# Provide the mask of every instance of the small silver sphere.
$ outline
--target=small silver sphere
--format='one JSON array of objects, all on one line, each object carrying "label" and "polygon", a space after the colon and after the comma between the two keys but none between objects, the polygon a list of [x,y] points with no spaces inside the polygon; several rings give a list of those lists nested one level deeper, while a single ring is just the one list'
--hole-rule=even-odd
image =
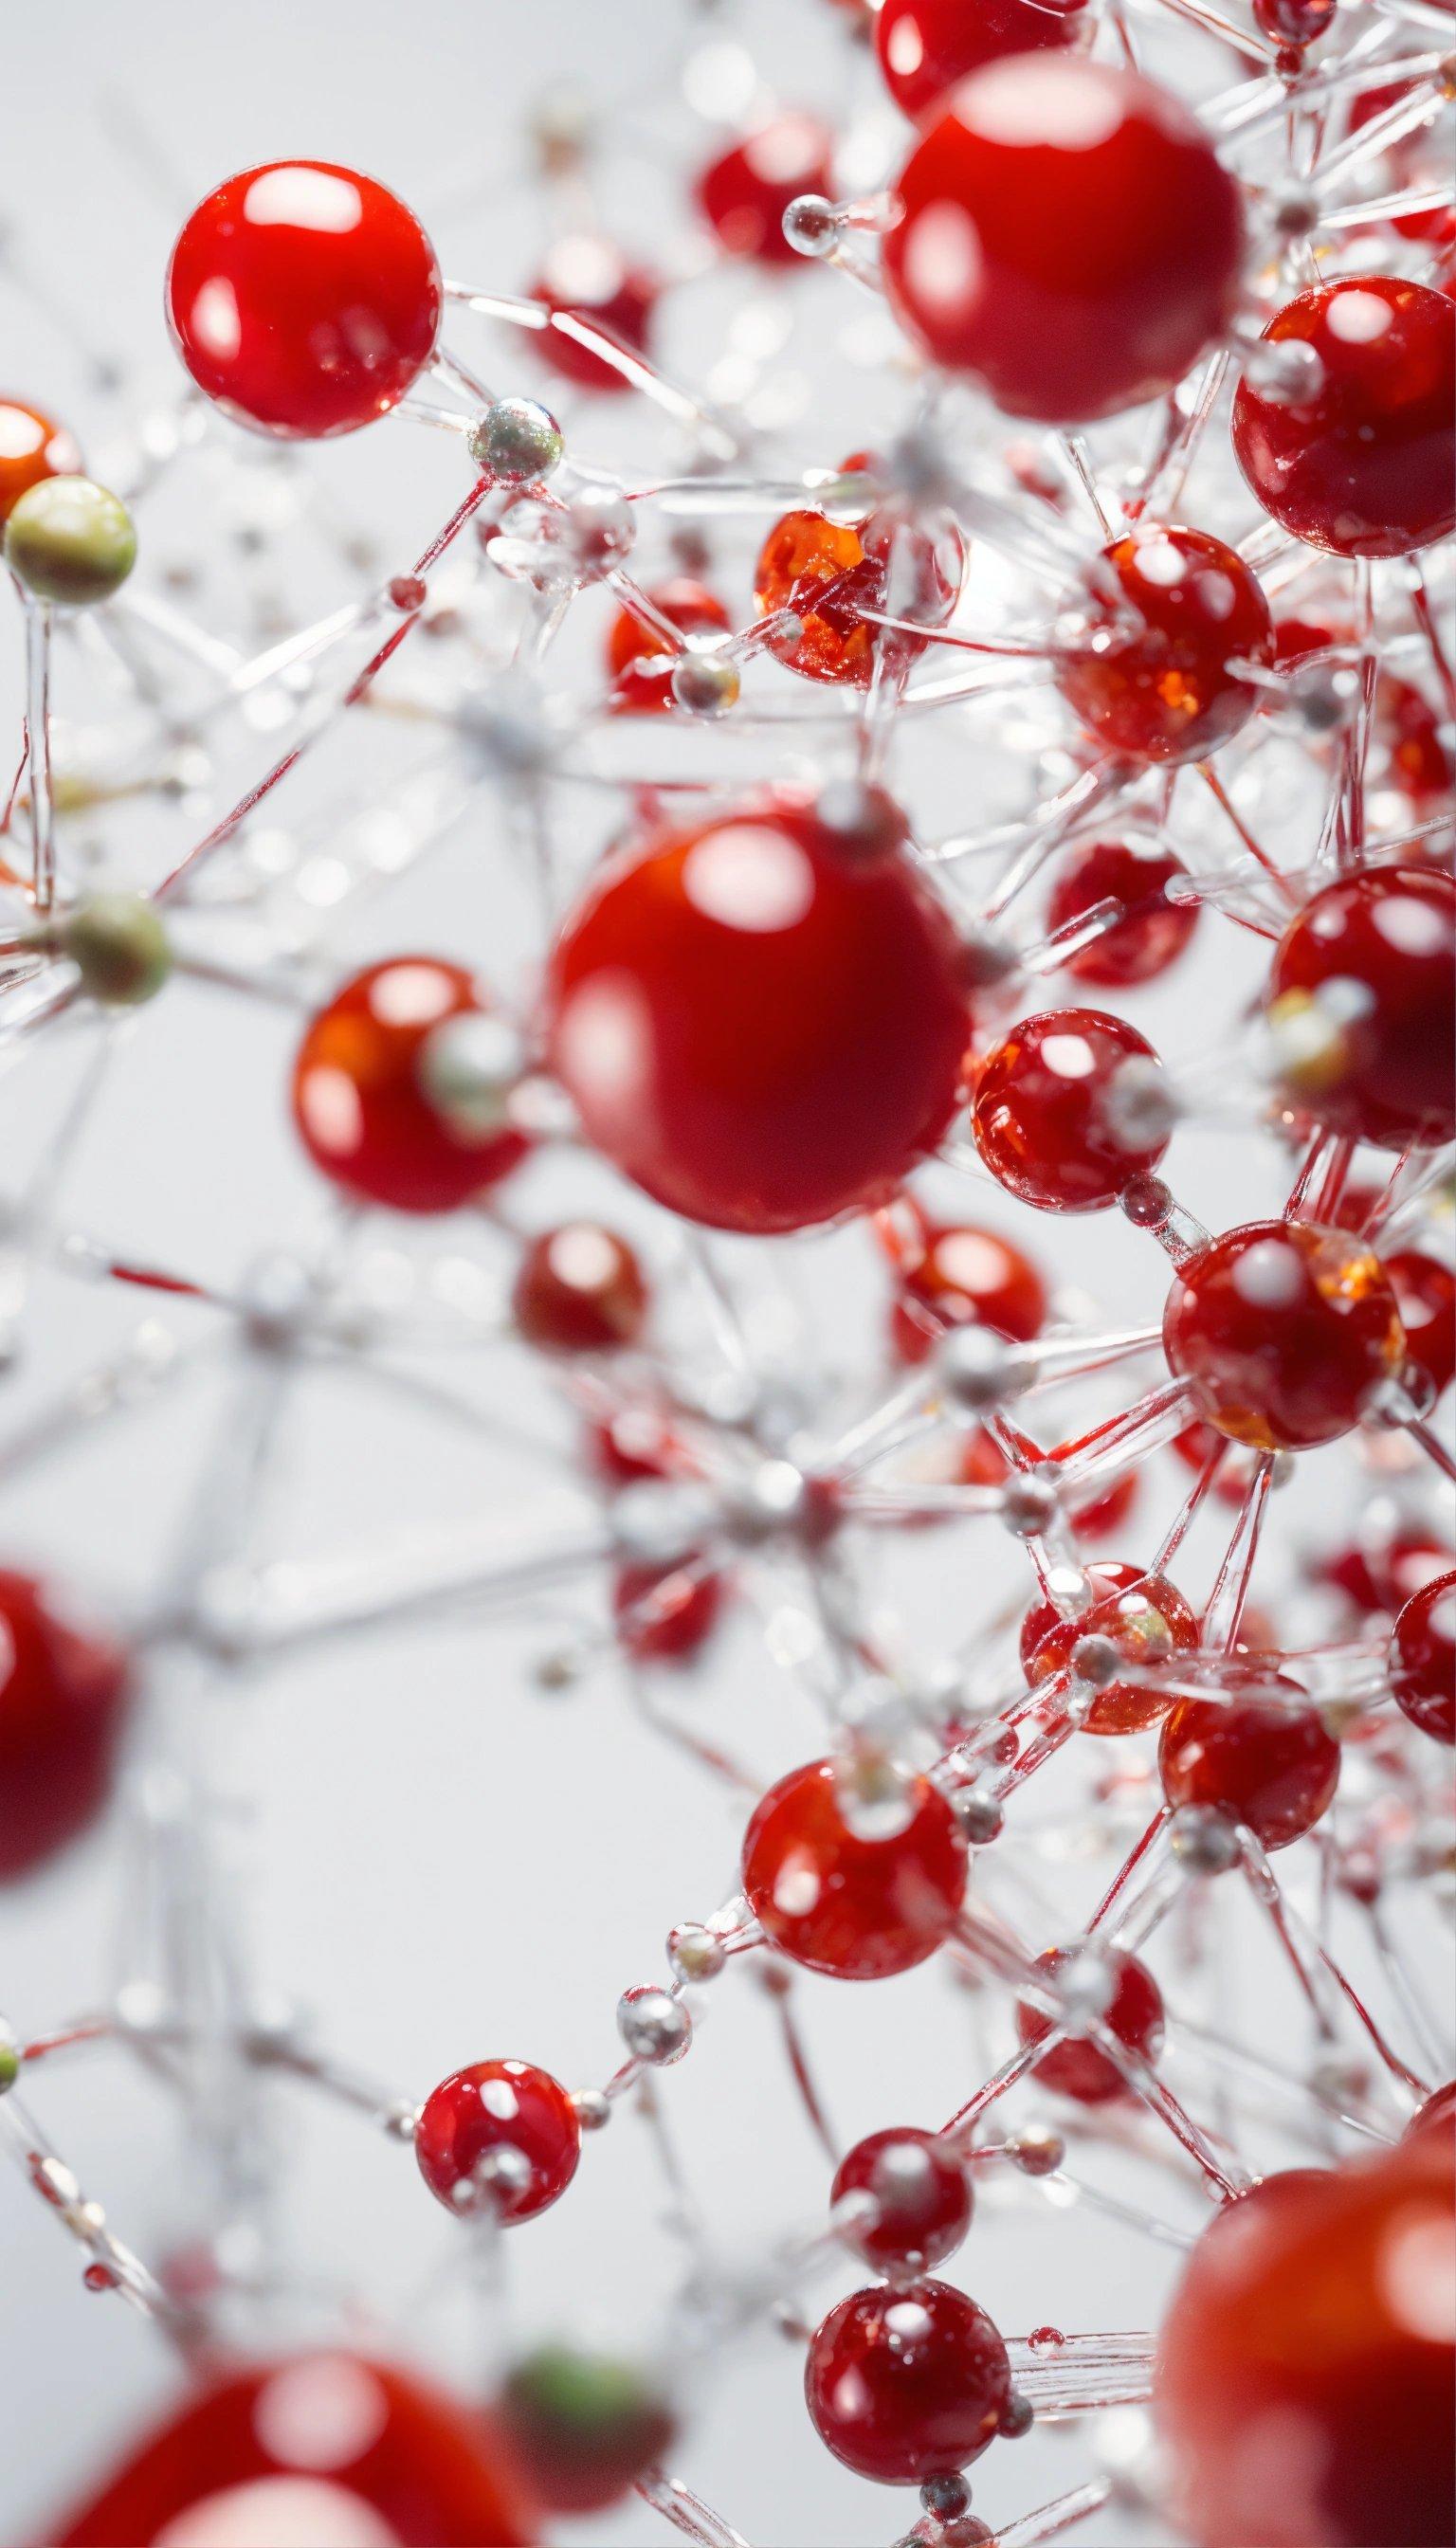
[{"label": "small silver sphere", "polygon": [[1004,1814],[999,1800],[986,1789],[974,1786],[956,1792],[950,1800],[965,1840],[973,1846],[985,1846],[994,1841],[1004,1827]]},{"label": "small silver sphere", "polygon": [[880,1749],[865,1744],[836,1764],[834,1782],[836,1805],[846,1828],[861,1841],[879,1842],[894,1839],[908,1829],[916,1813],[916,1780]]},{"label": "small silver sphere", "polygon": [[1037,1537],[1052,1525],[1059,1511],[1058,1498],[1051,1482],[1032,1474],[1013,1474],[1007,1481],[1003,1491],[1001,1512],[1006,1526],[1014,1535],[1026,1538]]},{"label": "small silver sphere", "polygon": [[546,407],[524,397],[497,400],[478,420],[468,436],[468,448],[476,465],[501,483],[515,485],[550,478],[564,458],[565,444],[561,426]]},{"label": "small silver sphere", "polygon": [[564,514],[553,517],[554,535],[565,545],[581,582],[592,583],[610,573],[630,554],[636,535],[636,516],[632,506],[612,487],[588,485],[573,497]]},{"label": "small silver sphere", "polygon": [[741,677],[736,663],[718,647],[689,643],[676,661],[670,681],[675,703],[685,712],[706,718],[723,714],[737,704],[741,691]]},{"label": "small silver sphere", "polygon": [[492,1014],[467,1012],[441,1021],[425,1037],[419,1055],[419,1075],[428,1100],[452,1131],[469,1139],[482,1139],[508,1129],[511,1103],[524,1066],[524,1055],[519,1037],[507,1020]]},{"label": "small silver sphere", "polygon": [[797,252],[809,257],[824,257],[833,249],[838,233],[838,221],[834,206],[824,197],[814,194],[806,194],[791,200],[782,217],[782,229],[785,240]]},{"label": "small silver sphere", "polygon": [[1180,1863],[1196,1874],[1216,1874],[1226,1871],[1237,1863],[1241,1851],[1237,1826],[1227,1816],[1214,1807],[1184,1805],[1174,1813],[1170,1829],[1171,1846]]},{"label": "small silver sphere", "polygon": [[616,2014],[619,2035],[630,2055],[655,2066],[669,2066],[683,2056],[688,2048],[692,2032],[691,2019],[683,2003],[659,1986],[631,1987],[619,2000]]},{"label": "small silver sphere", "polygon": [[992,1411],[1025,1389],[1033,1368],[1024,1352],[987,1326],[969,1324],[953,1329],[942,1339],[938,1353],[938,1374],[946,1396],[956,1406],[976,1415]]},{"label": "small silver sphere", "polygon": [[479,2209],[484,2201],[499,2197],[503,2205],[528,2194],[532,2183],[531,2161],[523,2150],[502,2142],[484,2152],[476,2164],[470,2177],[459,2182],[453,2190],[452,2200],[463,2212]]},{"label": "small silver sphere", "polygon": [[748,1545],[760,1544],[795,1530],[803,1519],[809,1496],[808,1483],[800,1470],[789,1460],[766,1460],[747,1478],[733,1483],[724,1493],[725,1511],[734,1537]]},{"label": "small silver sphere", "polygon": [[600,2089],[584,2088],[572,2092],[571,2099],[581,2130],[587,2133],[599,2131],[605,2128],[611,2117],[611,2103]]},{"label": "small silver sphere", "polygon": [[724,1942],[715,1932],[700,1924],[685,1923],[677,1927],[670,1933],[667,1943],[668,1960],[676,1978],[686,1984],[701,1984],[717,1977],[725,1967],[727,1957]]},{"label": "small silver sphere", "polygon": [[1116,1644],[1110,1637],[1093,1633],[1078,1638],[1072,1648],[1069,1660],[1073,1677],[1096,1689],[1105,1689],[1116,1678],[1123,1661]]}]

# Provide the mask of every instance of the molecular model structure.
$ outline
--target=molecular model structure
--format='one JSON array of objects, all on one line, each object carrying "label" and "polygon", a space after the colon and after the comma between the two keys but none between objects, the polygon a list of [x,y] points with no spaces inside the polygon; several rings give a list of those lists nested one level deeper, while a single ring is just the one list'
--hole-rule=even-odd
[{"label": "molecular model structure", "polygon": [[[7,1956],[0,2079],[5,2213],[68,2232],[81,2284],[172,2366],[128,2438],[91,2433],[63,2362],[45,2375],[77,2452],[44,2537],[101,2548],[368,2548],[542,2542],[1184,2542],[1204,2548],[1413,2548],[1450,2539],[1456,2318],[1453,1721],[1456,298],[1453,12],[1431,0],[779,0],[824,70],[807,113],[733,12],[679,3],[619,119],[546,86],[531,133],[540,263],[465,283],[383,170],[275,159],[178,205],[164,297],[175,378],[150,404],[104,377],[72,417],[45,379],[0,383],[0,520],[26,678],[7,714],[0,986],[0,1878],[18,1903],[114,1846],[107,1951],[53,2006]],[[317,1787],[280,1826],[311,1870],[313,1927],[359,1872],[400,1961],[374,2021],[330,2025],[326,1945],[301,2000],[250,1829],[291,1785],[278,1694],[389,1763],[371,1815]],[[111,1600],[66,1482],[89,1476],[146,1558],[143,1589]],[[124,2205],[86,2160],[95,2118],[119,2102],[152,2153]],[[363,449],[436,514],[392,558],[353,468]],[[611,1990],[580,2026],[545,1940],[571,1937]],[[441,2007],[434,2074],[402,2068],[413,1970]],[[658,216],[616,235],[612,154],[634,157]],[[317,2116],[351,2153],[289,2194]],[[410,2266],[375,2274],[378,2220]]]}]

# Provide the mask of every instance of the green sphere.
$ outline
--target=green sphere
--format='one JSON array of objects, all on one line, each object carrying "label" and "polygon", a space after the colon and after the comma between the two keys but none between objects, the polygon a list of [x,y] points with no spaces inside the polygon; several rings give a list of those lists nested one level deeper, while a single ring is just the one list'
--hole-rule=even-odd
[{"label": "green sphere", "polygon": [[9,514],[4,537],[5,561],[29,592],[40,599],[74,606],[92,605],[110,598],[128,579],[136,558],[136,533],[129,511],[117,497],[87,478],[66,474],[38,483],[21,496]]},{"label": "green sphere", "polygon": [[78,965],[83,990],[98,1001],[111,1006],[136,1006],[149,1000],[160,989],[171,971],[172,954],[164,925],[153,905],[140,895],[115,893],[94,895],[59,922],[56,936],[60,951]]}]

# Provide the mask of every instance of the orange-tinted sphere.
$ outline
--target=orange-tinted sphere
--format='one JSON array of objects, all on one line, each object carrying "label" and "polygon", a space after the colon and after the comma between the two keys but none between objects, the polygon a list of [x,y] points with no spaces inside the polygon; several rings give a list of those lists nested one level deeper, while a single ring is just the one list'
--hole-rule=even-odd
[{"label": "orange-tinted sphere", "polygon": [[774,647],[778,660],[808,680],[867,687],[881,647],[888,645],[902,664],[923,651],[924,641],[882,628],[863,615],[868,609],[935,626],[950,618],[963,577],[963,549],[953,524],[937,541],[878,512],[854,524],[837,522],[806,507],[787,512],[769,533],[756,568],[755,600],[760,616],[790,609],[803,621],[802,637]]},{"label": "orange-tinted sphere", "polygon": [[[1197,1648],[1199,1620],[1175,1587],[1129,1562],[1102,1560],[1086,1570],[1096,1594],[1087,1608],[1069,1619],[1060,1615],[1049,1601],[1040,1601],[1028,1611],[1021,1632],[1021,1656],[1031,1684],[1040,1684],[1067,1668],[1078,1640],[1091,1636],[1109,1639],[1128,1664],[1151,1668]],[[1099,1690],[1083,1723],[1086,1732],[1114,1737],[1138,1731],[1160,1720],[1172,1701],[1157,1689],[1115,1680]]]},{"label": "orange-tinted sphere", "polygon": [[1276,651],[1271,614],[1258,580],[1234,550],[1207,532],[1148,523],[1113,542],[1069,607],[1055,670],[1056,684],[1085,727],[1111,754],[1170,767],[1204,759],[1239,731],[1260,704],[1260,689],[1239,668],[1271,666]]},{"label": "orange-tinted sphere", "polygon": [[30,488],[54,476],[74,474],[82,469],[81,451],[69,431],[39,410],[16,400],[0,400],[0,524],[4,524],[16,502]]},{"label": "orange-tinted sphere", "polygon": [[1253,1223],[1214,1240],[1178,1268],[1164,1313],[1164,1345],[1171,1370],[1195,1383],[1203,1414],[1225,1434],[1262,1450],[1300,1450],[1335,1440],[1355,1426],[1381,1387],[1403,1367],[1405,1344],[1395,1293],[1379,1260],[1354,1237],[1303,1222]]}]

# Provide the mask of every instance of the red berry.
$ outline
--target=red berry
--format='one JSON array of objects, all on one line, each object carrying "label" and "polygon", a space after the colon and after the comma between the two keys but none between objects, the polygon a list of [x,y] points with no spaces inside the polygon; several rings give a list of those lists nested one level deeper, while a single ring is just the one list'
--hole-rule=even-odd
[{"label": "red berry", "polygon": [[743,1845],[742,1879],[750,1903],[771,1941],[794,1961],[837,1977],[869,1981],[907,1970],[933,1954],[954,1927],[967,1880],[967,1850],[955,1816],[943,1795],[923,1778],[915,1779],[907,1827],[890,1838],[864,1840],[851,1831],[840,1812],[835,1763],[824,1759],[792,1772],[768,1791],[750,1820]]},{"label": "red berry", "polygon": [[944,909],[894,847],[870,854],[830,830],[807,800],[783,791],[686,832],[653,832],[609,863],[568,923],[551,964],[548,998],[553,1062],[579,1109],[588,1137],[655,1199],[701,1224],[763,1233],[795,1228],[882,1203],[942,1135],[956,1105],[968,1023],[955,932]]},{"label": "red berry", "polygon": [[1395,1294],[1377,1258],[1354,1237],[1298,1221],[1252,1223],[1212,1241],[1177,1270],[1164,1315],[1164,1345],[1171,1371],[1196,1383],[1202,1412],[1220,1431],[1260,1450],[1302,1450],[1336,1439],[1358,1423],[1374,1390],[1401,1370],[1405,1349]]},{"label": "red berry", "polygon": [[796,265],[800,259],[783,234],[783,214],[800,194],[832,196],[833,136],[824,125],[804,114],[786,114],[766,124],[712,161],[696,181],[696,203],[727,252],[778,266]]},{"label": "red berry", "polygon": [[470,974],[457,964],[411,956],[372,965],[355,977],[313,1021],[301,1046],[294,1073],[293,1108],[300,1135],[318,1166],[338,1185],[369,1201],[412,1213],[437,1213],[459,1208],[517,1163],[528,1145],[521,1135],[495,1120],[484,1126],[456,1096],[451,1039],[454,1022],[483,1015],[483,1004]]},{"label": "red berry", "polygon": [[[1113,1987],[1099,2022],[1141,2062],[1154,2063],[1161,2048],[1164,2027],[1163,2001],[1155,1979],[1138,1957],[1112,1947],[1097,1949]],[[1089,2038],[1073,2035],[1047,2051],[1035,2063],[1035,2075],[1044,2086],[1083,2104],[1102,2104],[1136,2093],[1113,2058]],[[1051,2032],[1054,2021],[1031,2003],[1022,2000],[1015,2011],[1018,2036],[1024,2046],[1036,2045]],[[1083,1951],[1075,1948],[1048,1951],[1036,1957],[1036,1968],[1054,1987]]]},{"label": "red berry", "polygon": [[843,2233],[872,2270],[888,2273],[912,2263],[921,2273],[943,2261],[962,2243],[971,2219],[972,2197],[967,2171],[952,2146],[935,2134],[906,2127],[877,2131],[854,2144],[839,2165],[830,2194],[835,2208],[849,2195],[869,2195],[876,2209]]},{"label": "red berry", "polygon": [[442,309],[441,280],[433,249],[413,214],[387,189],[353,169],[301,159],[258,166],[233,177],[203,201],[186,222],[174,248],[166,282],[167,317],[181,357],[200,388],[237,421],[283,438],[312,438],[353,431],[396,407],[433,354]]},{"label": "red berry", "polygon": [[[1267,1851],[1286,1847],[1313,1828],[1332,1800],[1340,1774],[1340,1749],[1314,1706],[1287,1705],[1266,1697],[1243,1699],[1233,1697],[1183,1702],[1165,1718],[1159,1745],[1159,1767],[1168,1803],[1216,1808],[1252,1832]],[[1266,1684],[1268,1669],[1252,1664],[1248,1668]],[[1294,1698],[1303,1694],[1280,1677]]]},{"label": "red berry", "polygon": [[[589,234],[563,237],[553,244],[529,294],[555,313],[587,319],[635,354],[648,350],[649,330],[661,291],[655,276],[629,263],[609,240]],[[560,376],[589,390],[610,394],[627,392],[632,386],[628,379],[597,353],[553,324],[540,332],[533,340],[544,361]]]},{"label": "red berry", "polygon": [[903,216],[884,243],[884,272],[892,307],[914,339],[937,364],[975,376],[1003,410],[1046,422],[1070,423],[1113,414],[1171,389],[1208,344],[1222,335],[1236,307],[1243,242],[1239,194],[1198,123],[1176,100],[1132,72],[1062,55],[1028,53],[977,71],[943,102],[897,181]]},{"label": "red berry", "polygon": [[958,595],[964,569],[964,550],[953,524],[938,541],[875,512],[856,524],[838,523],[809,508],[786,513],[770,532],[755,568],[756,607],[761,616],[786,608],[803,620],[803,636],[790,646],[780,642],[774,650],[780,661],[808,680],[867,687],[883,636],[889,635],[901,662],[923,651],[924,641],[881,630],[862,615],[868,608],[934,626],[949,618]]},{"label": "red berry", "polygon": [[717,1624],[723,1602],[721,1578],[686,1566],[665,1568],[630,1563],[617,1568],[612,1591],[613,1611],[624,1647],[638,1661],[684,1665],[696,1656]]},{"label": "red berry", "polygon": [[1385,1271],[1394,1291],[1405,1333],[1408,1357],[1426,1373],[1438,1397],[1456,1375],[1456,1277],[1447,1265],[1417,1249],[1404,1249],[1383,1258]]},{"label": "red berry", "polygon": [[888,2484],[912,2484],[957,2472],[979,2456],[995,2436],[1012,2395],[1006,2347],[990,2318],[960,2290],[930,2279],[900,2290],[878,2286],[852,2295],[830,2312],[811,2340],[805,2372],[805,2396],[815,2428],[831,2452],[861,2476]]},{"label": "red berry", "polygon": [[[607,667],[612,680],[610,706],[617,713],[665,712],[673,709],[672,673],[677,657],[654,628],[625,607],[614,618],[607,640]],[[648,597],[685,637],[727,632],[731,625],[728,612],[715,594],[698,582],[683,576],[649,589]]]},{"label": "red berry", "polygon": [[[1078,1640],[1091,1635],[1111,1640],[1128,1663],[1149,1667],[1194,1650],[1200,1641],[1197,1615],[1172,1585],[1128,1562],[1102,1560],[1086,1570],[1098,1596],[1078,1615],[1066,1619],[1046,1599],[1029,1609],[1021,1631],[1021,1657],[1031,1684],[1040,1684],[1067,1668]],[[1158,1690],[1116,1681],[1099,1690],[1083,1725],[1089,1733],[1112,1736],[1138,1731],[1159,1720],[1172,1702]]]},{"label": "red berry", "polygon": [[17,401],[0,401],[0,525],[7,519],[15,503],[30,488],[55,476],[79,473],[83,466],[80,450],[71,434],[43,411]]},{"label": "red berry", "polygon": [[1161,975],[1183,952],[1198,925],[1199,905],[1168,901],[1167,887],[1186,872],[1177,857],[1154,843],[1096,841],[1083,844],[1067,855],[1048,899],[1046,917],[1048,932],[1067,927],[1108,899],[1122,903],[1126,915],[1086,948],[1064,959],[1064,969],[1079,979],[1103,987],[1122,988],[1140,984]]},{"label": "red berry", "polygon": [[1261,503],[1284,527],[1314,547],[1347,557],[1390,558],[1419,550],[1456,527],[1456,308],[1445,294],[1409,280],[1361,275],[1314,287],[1291,302],[1263,330],[1266,343],[1309,345],[1316,360],[1309,395],[1276,402],[1241,382],[1232,412],[1233,448],[1243,475]]},{"label": "red berry", "polygon": [[1426,1585],[1404,1605],[1396,1621],[1391,1640],[1391,1677],[1395,1700],[1408,1719],[1431,1738],[1449,1745],[1456,1743],[1456,1570],[1451,1570]]},{"label": "red berry", "polygon": [[1392,865],[1370,868],[1324,886],[1290,924],[1274,956],[1266,998],[1277,1028],[1317,1024],[1319,1036],[1310,1056],[1286,1067],[1286,1083],[1320,1123],[1385,1148],[1438,1145],[1456,1134],[1456,1101],[1449,1058],[1456,1034],[1456,881],[1434,869]]},{"label": "red berry", "polygon": [[971,1323],[985,1324],[1008,1338],[1026,1341],[1040,1333],[1047,1313],[1046,1294],[1040,1275],[1023,1252],[988,1230],[967,1227],[926,1228],[922,1253],[899,1274],[899,1295],[892,1314],[892,1339],[900,1359],[913,1365],[926,1359],[937,1337],[949,1328]]},{"label": "red berry", "polygon": [[[446,2078],[426,2099],[417,2124],[413,2146],[421,2173],[438,2200],[454,2211],[468,2212],[486,2201],[508,2224],[533,2217],[557,2201],[575,2175],[580,2155],[580,2125],[569,2094],[553,2077],[530,2064],[512,2058],[478,2062]],[[503,2154],[500,2173],[493,2174],[489,2162],[495,2152]]]},{"label": "red berry", "polygon": [[1155,1072],[1158,1060],[1147,1041],[1125,1020],[1094,1009],[1067,1008],[1022,1020],[986,1057],[976,1077],[972,1122],[973,1139],[986,1166],[1007,1190],[1040,1209],[1058,1212],[1092,1212],[1112,1205],[1131,1180],[1155,1168],[1167,1146],[1167,1136],[1150,1140],[1121,1121],[1119,1081],[1128,1064]]},{"label": "red berry", "polygon": [[1449,2143],[1433,2135],[1309,2181],[1270,2180],[1219,2214],[1198,2243],[1162,2327],[1154,2376],[1154,2407],[1170,2465],[1180,2528],[1206,2548],[1236,2548],[1271,2537],[1329,2548],[1439,2548],[1449,2537],[1453,2494],[1451,2275],[1453,2176]]},{"label": "red berry", "polygon": [[634,1252],[616,1233],[598,1224],[577,1221],[541,1234],[529,1245],[512,1290],[512,1310],[517,1329],[527,1342],[547,1351],[563,1353],[606,1351],[634,1341],[641,1332],[648,1310],[648,1291]]},{"label": "red berry", "polygon": [[1111,544],[1068,608],[1056,670],[1057,686],[1087,729],[1113,755],[1164,766],[1202,760],[1239,731],[1260,704],[1260,690],[1235,668],[1273,664],[1273,621],[1258,579],[1231,548],[1211,533],[1146,524]]},{"label": "red berry", "polygon": [[874,22],[874,46],[886,86],[904,113],[917,120],[948,90],[991,60],[1026,51],[1064,47],[1078,42],[1084,25],[1083,0],[984,0],[968,6],[965,0],[885,0]]},{"label": "red berry", "polygon": [[0,1883],[27,1875],[83,1833],[100,1815],[110,1795],[116,1763],[130,1713],[132,1690],[129,1661],[121,1646],[68,1618],[52,1593],[28,1576],[0,1571]]}]

